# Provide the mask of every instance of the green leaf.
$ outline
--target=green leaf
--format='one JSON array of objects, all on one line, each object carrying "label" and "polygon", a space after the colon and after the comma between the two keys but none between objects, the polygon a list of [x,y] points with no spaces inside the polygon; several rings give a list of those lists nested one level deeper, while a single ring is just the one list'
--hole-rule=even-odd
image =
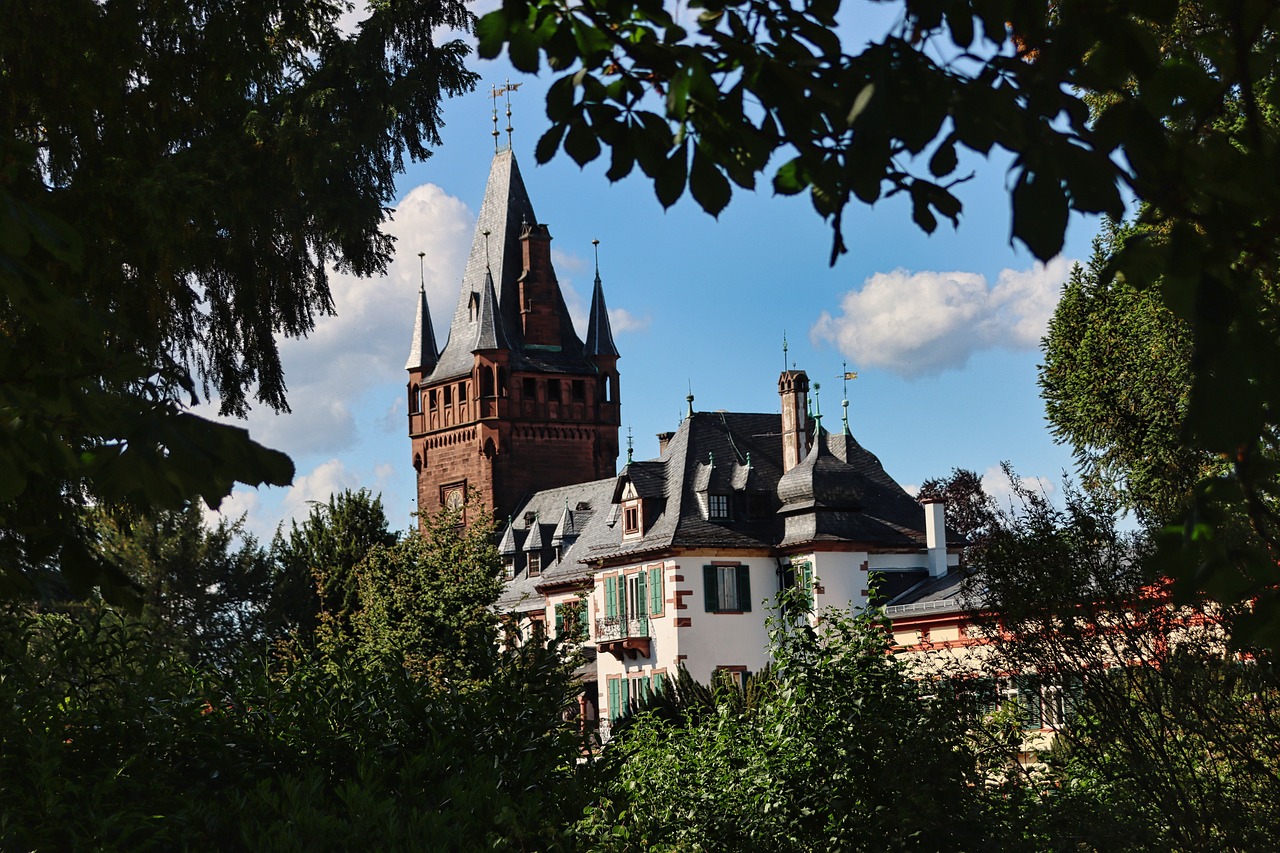
[{"label": "green leaf", "polygon": [[779,167],[773,179],[773,187],[775,192],[782,195],[796,195],[808,187],[808,181],[804,174],[801,158],[796,157]]},{"label": "green leaf", "polygon": [[579,120],[571,125],[564,141],[564,149],[574,160],[581,167],[596,158],[600,152],[600,144],[592,128],[583,121]]},{"label": "green leaf", "polygon": [[476,33],[478,40],[477,54],[482,59],[493,59],[499,56],[508,30],[508,22],[506,14],[501,8],[483,16],[476,22]]},{"label": "green leaf", "polygon": [[510,59],[512,64],[516,69],[527,73],[535,74],[539,71],[540,51],[538,42],[534,34],[528,27],[521,24],[512,29],[509,36],[508,49]]},{"label": "green leaf", "polygon": [[1028,171],[1024,168],[1012,193],[1013,211],[1013,236],[1023,242],[1038,260],[1047,261],[1057,255],[1063,245],[1068,215],[1067,197],[1056,177]]},{"label": "green leaf", "polygon": [[679,145],[664,161],[659,171],[655,176],[655,192],[659,201],[667,209],[676,202],[684,192],[686,181],[688,165],[687,140]]},{"label": "green leaf", "polygon": [[955,146],[954,137],[948,137],[938,148],[930,160],[929,167],[932,174],[936,177],[943,177],[952,173],[958,167],[958,158]]},{"label": "green leaf", "polygon": [[538,164],[545,164],[552,159],[558,149],[565,130],[564,126],[556,124],[552,126],[539,140],[535,148],[535,159]]},{"label": "green leaf", "polygon": [[705,153],[702,144],[694,147],[692,166],[689,178],[689,189],[694,199],[707,212],[716,217],[727,205],[731,199],[732,191],[729,182]]}]

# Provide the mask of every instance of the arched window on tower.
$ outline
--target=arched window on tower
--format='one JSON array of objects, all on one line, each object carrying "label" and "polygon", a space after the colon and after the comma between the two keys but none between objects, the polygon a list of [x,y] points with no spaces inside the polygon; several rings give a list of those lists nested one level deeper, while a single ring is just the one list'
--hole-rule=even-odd
[{"label": "arched window on tower", "polygon": [[494,379],[494,369],[483,365],[480,369],[480,382],[481,390],[480,394],[482,399],[487,399],[495,396]]},{"label": "arched window on tower", "polygon": [[607,402],[616,403],[618,396],[618,375],[610,373],[607,379],[608,385],[608,395]]},{"label": "arched window on tower", "polygon": [[508,381],[506,368],[502,367],[498,367],[497,372],[497,384],[498,396],[503,397],[508,397],[507,381]]},{"label": "arched window on tower", "polygon": [[421,409],[421,393],[420,386],[415,383],[409,388],[409,412],[411,415],[420,413]]}]

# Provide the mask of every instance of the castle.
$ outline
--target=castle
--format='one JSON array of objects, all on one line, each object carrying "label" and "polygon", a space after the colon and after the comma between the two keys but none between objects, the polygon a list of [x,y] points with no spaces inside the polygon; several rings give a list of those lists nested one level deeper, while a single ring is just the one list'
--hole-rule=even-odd
[{"label": "castle", "polygon": [[820,608],[866,606],[872,594],[869,573],[878,573],[878,599],[935,616],[956,609],[958,546],[948,544],[941,503],[922,505],[900,487],[848,431],[830,432],[810,412],[808,376],[801,370],[785,370],[777,380],[778,409],[772,414],[694,411],[693,402],[677,431],[660,435],[657,460],[627,460],[618,473],[620,406],[618,359],[597,269],[585,342],[575,332],[551,265],[549,229],[538,222],[510,148],[495,154],[447,343],[438,351],[424,292],[420,297],[408,367],[409,429],[420,511],[428,514],[446,505],[463,507],[469,489],[504,523],[499,544],[507,583],[497,606],[517,621],[523,634],[561,635],[578,621],[585,629],[581,719],[597,720],[607,737],[608,723],[684,667],[701,682],[718,674],[738,680],[766,665],[765,602],[783,588],[798,587]]}]

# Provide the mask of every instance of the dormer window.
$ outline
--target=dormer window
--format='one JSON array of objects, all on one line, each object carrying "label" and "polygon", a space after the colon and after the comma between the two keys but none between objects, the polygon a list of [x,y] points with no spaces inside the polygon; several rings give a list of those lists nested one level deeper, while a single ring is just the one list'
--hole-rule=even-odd
[{"label": "dormer window", "polygon": [[528,573],[529,577],[535,577],[541,575],[541,554],[537,551],[532,551],[528,553],[527,563],[528,561]]},{"label": "dormer window", "polygon": [[638,505],[624,507],[623,514],[623,531],[624,535],[637,534],[640,532],[640,509]]},{"label": "dormer window", "polygon": [[515,554],[503,556],[504,579],[509,581],[514,579],[515,573]]},{"label": "dormer window", "polygon": [[480,311],[480,297],[478,293],[472,292],[469,297],[469,302],[468,306],[469,314],[469,318],[471,322],[476,322],[479,317]]},{"label": "dormer window", "polygon": [[725,494],[708,494],[708,518],[712,520],[727,520],[729,517],[729,496]]}]

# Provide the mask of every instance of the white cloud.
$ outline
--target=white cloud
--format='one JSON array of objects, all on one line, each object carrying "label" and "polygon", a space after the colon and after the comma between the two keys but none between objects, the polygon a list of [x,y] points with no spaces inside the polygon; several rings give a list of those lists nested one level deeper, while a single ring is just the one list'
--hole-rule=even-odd
[{"label": "white cloud", "polygon": [[[382,383],[397,384],[402,381],[416,313],[419,282],[424,282],[438,345],[444,346],[470,244],[473,217],[464,204],[431,183],[413,188],[399,204],[392,220],[383,224],[383,230],[396,239],[395,254],[384,277],[363,278],[330,270],[330,285],[337,315],[317,318],[316,327],[307,338],[281,341],[280,348],[291,413],[278,415],[262,406],[252,410],[246,424],[256,441],[291,454],[335,454],[354,447],[358,436],[353,405],[362,394]],[[420,270],[418,252],[424,253]]]},{"label": "white cloud", "polygon": [[647,331],[651,323],[650,316],[637,317],[626,309],[620,308],[608,310],[612,330],[616,334]]},{"label": "white cloud", "polygon": [[281,506],[283,518],[286,523],[291,519],[301,521],[309,515],[312,503],[327,503],[331,495],[346,489],[352,489],[360,487],[360,478],[354,473],[348,470],[341,460],[334,458],[319,465],[307,474],[295,477],[294,483],[285,495]]},{"label": "white cloud", "polygon": [[834,345],[860,367],[879,367],[904,377],[935,375],[949,369],[961,369],[976,352],[994,348],[1029,349],[1037,347],[1058,299],[1062,283],[1066,280],[1071,262],[1061,257],[1027,270],[1003,269],[992,287],[981,274],[965,272],[911,272],[902,269],[870,276],[858,290],[851,290],[842,298],[840,317],[824,311],[809,332],[814,345],[826,342]]},{"label": "white cloud", "polygon": [[[223,499],[217,510],[211,510],[206,506],[204,510],[204,519],[206,524],[215,527],[220,520],[225,520],[232,523],[247,515],[247,525],[258,515],[257,511],[261,502],[259,492],[255,489],[240,487]],[[259,532],[253,529],[249,532]]]}]

